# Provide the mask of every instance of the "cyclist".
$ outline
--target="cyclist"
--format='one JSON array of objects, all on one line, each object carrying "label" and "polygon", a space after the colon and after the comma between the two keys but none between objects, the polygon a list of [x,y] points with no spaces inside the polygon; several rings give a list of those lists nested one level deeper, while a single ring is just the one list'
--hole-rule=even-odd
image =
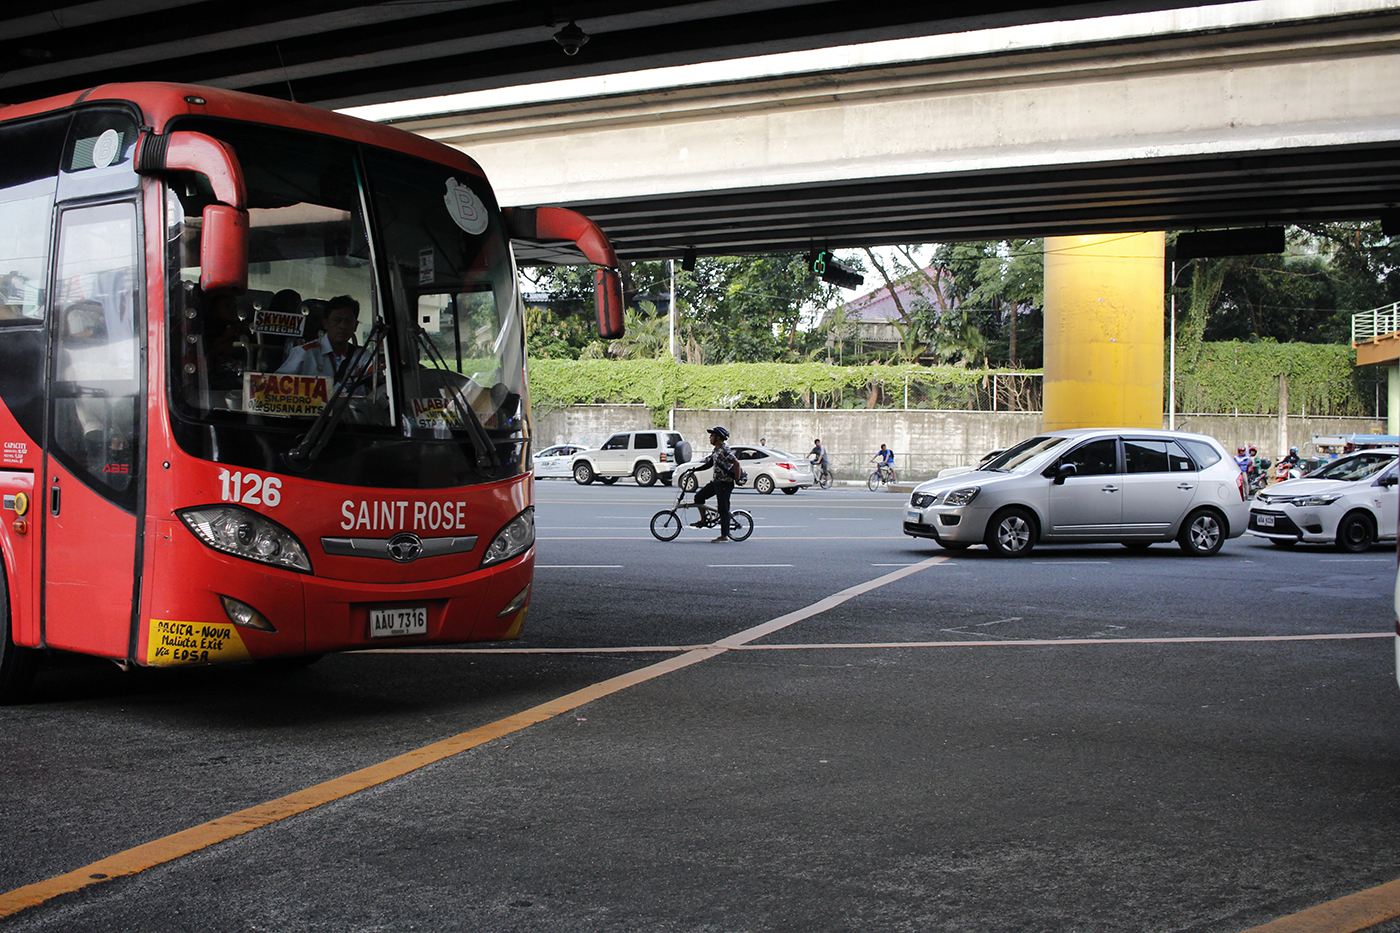
[{"label": "cyclist", "polygon": [[814,446],[807,456],[813,465],[814,478],[820,486],[822,474],[829,474],[829,465],[828,452],[817,437],[814,441]]},{"label": "cyclist", "polygon": [[711,454],[691,469],[697,471],[713,467],[712,479],[694,495],[694,502],[701,507],[701,520],[694,523],[694,527],[704,527],[704,513],[703,502],[712,495],[716,497],[716,505],[720,514],[721,532],[719,537],[712,539],[711,544],[735,540],[730,537],[731,516],[730,501],[740,468],[737,459],[726,443],[729,436],[727,429],[721,426],[716,426],[709,430],[709,439],[713,447]]},{"label": "cyclist", "polygon": [[877,463],[877,468],[887,480],[893,475],[894,453],[887,448],[885,444],[881,444],[879,450],[876,455],[871,458],[871,462]]}]

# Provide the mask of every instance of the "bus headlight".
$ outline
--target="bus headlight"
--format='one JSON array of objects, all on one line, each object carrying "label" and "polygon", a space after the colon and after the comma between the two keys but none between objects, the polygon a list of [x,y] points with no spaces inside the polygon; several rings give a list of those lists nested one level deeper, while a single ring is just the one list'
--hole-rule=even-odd
[{"label": "bus headlight", "polygon": [[213,549],[249,560],[306,573],[313,571],[304,547],[291,532],[279,524],[243,507],[231,505],[209,505],[177,510],[176,514],[200,541]]},{"label": "bus headlight", "polygon": [[533,545],[535,538],[533,507],[529,507],[519,514],[496,535],[487,549],[480,566],[484,568],[515,557],[523,553]]}]

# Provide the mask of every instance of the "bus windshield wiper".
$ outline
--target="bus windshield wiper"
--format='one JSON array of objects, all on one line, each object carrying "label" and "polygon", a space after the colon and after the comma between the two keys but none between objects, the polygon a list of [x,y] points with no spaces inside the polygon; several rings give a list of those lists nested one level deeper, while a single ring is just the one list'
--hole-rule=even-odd
[{"label": "bus windshield wiper", "polygon": [[[367,337],[366,344],[347,360],[342,369],[348,374],[339,381],[328,403],[322,407],[308,430],[293,448],[283,455],[284,461],[294,469],[303,469],[318,457],[328,442],[332,433],[348,406],[353,393],[368,383],[375,374],[379,348],[387,331],[387,324],[381,316],[376,322]],[[360,362],[369,359],[368,365],[361,367]],[[358,368],[363,370],[356,375],[351,375]]]},{"label": "bus windshield wiper", "polygon": [[[445,380],[454,405],[461,412],[467,433],[478,455],[485,458],[492,468],[500,467],[501,463],[494,446],[483,425],[462,389],[456,382]],[[445,372],[456,372],[448,367],[446,360],[423,328],[415,325],[414,330],[415,340],[423,357]]]}]

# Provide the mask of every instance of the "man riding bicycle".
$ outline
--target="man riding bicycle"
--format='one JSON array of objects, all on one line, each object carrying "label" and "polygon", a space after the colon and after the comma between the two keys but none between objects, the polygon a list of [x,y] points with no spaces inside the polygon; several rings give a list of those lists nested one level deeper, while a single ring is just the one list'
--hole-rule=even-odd
[{"label": "man riding bicycle", "polygon": [[826,448],[822,444],[819,438],[815,438],[813,447],[807,456],[813,467],[814,478],[820,486],[823,474],[830,475],[828,455]]},{"label": "man riding bicycle", "polygon": [[871,462],[877,463],[880,470],[887,477],[891,475],[893,471],[894,457],[892,450],[887,449],[886,444],[881,444],[879,450],[876,455],[871,458]]}]

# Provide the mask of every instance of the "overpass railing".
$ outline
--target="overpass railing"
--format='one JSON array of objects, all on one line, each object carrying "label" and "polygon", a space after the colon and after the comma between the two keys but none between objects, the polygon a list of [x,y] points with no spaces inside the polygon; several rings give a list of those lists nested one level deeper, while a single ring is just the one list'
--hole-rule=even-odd
[{"label": "overpass railing", "polygon": [[1384,336],[1400,333],[1400,301],[1390,305],[1352,315],[1352,345],[1373,341]]}]

